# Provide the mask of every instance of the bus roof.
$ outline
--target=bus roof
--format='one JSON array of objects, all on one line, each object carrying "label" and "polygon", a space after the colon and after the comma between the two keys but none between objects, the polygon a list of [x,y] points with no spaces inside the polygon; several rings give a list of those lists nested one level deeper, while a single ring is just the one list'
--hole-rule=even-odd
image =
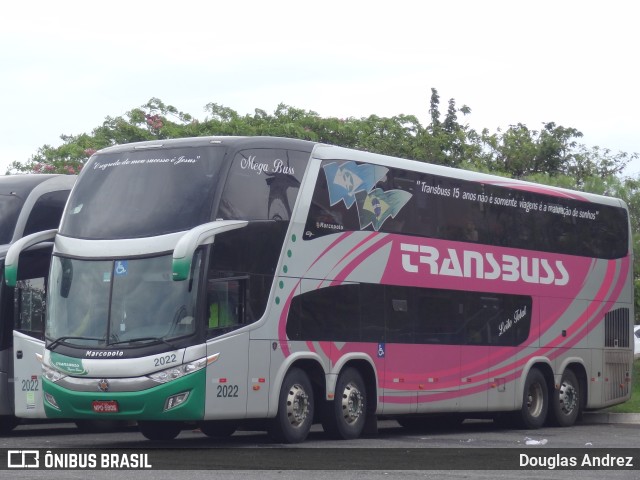
[{"label": "bus roof", "polygon": [[281,148],[312,152],[314,158],[325,160],[349,160],[372,163],[453,178],[491,184],[504,187],[538,192],[544,194],[567,197],[590,202],[627,208],[625,202],[617,198],[534,183],[516,179],[434,164],[426,162],[395,157],[305,140],[278,137],[260,136],[206,136],[172,139],[156,140],[117,145],[100,150],[97,154],[130,151],[134,149],[172,148],[184,146],[192,147],[212,145],[220,145],[232,148]]},{"label": "bus roof", "polygon": [[108,147],[97,152],[95,154],[108,153],[115,153],[137,149],[169,148],[182,147],[186,146],[191,147],[198,147],[213,145],[220,145],[230,147],[250,148],[257,146],[267,148],[279,148],[292,149],[311,152],[317,143],[305,140],[294,139],[278,137],[258,136],[207,136],[205,137],[194,137],[148,141],[125,144]]}]

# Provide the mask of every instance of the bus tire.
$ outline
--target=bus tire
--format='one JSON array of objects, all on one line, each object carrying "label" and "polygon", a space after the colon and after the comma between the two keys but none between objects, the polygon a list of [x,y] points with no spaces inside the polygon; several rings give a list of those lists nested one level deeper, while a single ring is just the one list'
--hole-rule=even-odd
[{"label": "bus tire", "polygon": [[139,421],[138,423],[139,429],[143,436],[152,441],[166,441],[175,439],[181,431],[183,427],[182,422],[168,421]]},{"label": "bus tire", "polygon": [[237,422],[228,420],[216,420],[212,421],[205,421],[200,424],[200,430],[207,436],[213,438],[225,438],[231,436],[236,430],[238,426]]},{"label": "bus tire", "polygon": [[365,384],[359,371],[353,368],[347,368],[339,375],[335,391],[335,397],[333,401],[327,402],[322,421],[323,428],[331,437],[339,439],[354,439],[360,437],[364,429],[367,410],[367,398]]},{"label": "bus tire", "polygon": [[581,396],[579,380],[573,371],[569,369],[565,369],[562,376],[559,389],[553,391],[550,402],[551,406],[551,414],[550,419],[552,424],[557,426],[564,427],[573,425],[576,421],[580,413],[581,407]]},{"label": "bus tire", "polygon": [[270,421],[268,430],[271,437],[278,442],[287,443],[299,443],[304,441],[308,435],[313,422],[314,412],[314,397],[312,385],[306,373],[298,368],[292,368],[285,376],[280,391],[277,416]]},{"label": "bus tire", "polygon": [[548,385],[545,378],[541,371],[536,368],[532,368],[528,374],[525,382],[523,394],[523,400],[519,418],[521,424],[524,428],[531,429],[537,429],[542,427],[545,423],[549,407]]}]

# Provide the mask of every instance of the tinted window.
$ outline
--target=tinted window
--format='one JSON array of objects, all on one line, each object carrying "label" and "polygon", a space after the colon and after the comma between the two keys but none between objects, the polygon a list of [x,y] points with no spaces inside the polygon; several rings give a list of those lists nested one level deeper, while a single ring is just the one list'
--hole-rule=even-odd
[{"label": "tinted window", "polygon": [[301,180],[309,157],[308,153],[275,149],[253,149],[240,151],[235,157],[227,180],[220,205],[218,217],[225,219],[272,220],[289,220],[296,200]]},{"label": "tinted window", "polygon": [[601,258],[620,258],[628,253],[628,219],[626,209],[496,186],[354,162],[324,161],[318,177],[306,225],[304,240],[345,230],[372,230],[491,245]]},{"label": "tinted window", "polygon": [[13,195],[0,195],[0,244],[6,244],[10,243],[13,237],[16,224],[19,215],[24,202],[21,198]]},{"label": "tinted window", "polygon": [[34,233],[51,229],[55,229],[59,226],[65,204],[70,192],[67,190],[46,193],[39,198],[34,205],[27,221],[24,232],[24,236]]},{"label": "tinted window", "polygon": [[219,147],[187,148],[139,150],[116,153],[99,154],[93,158],[83,171],[72,193],[61,227],[61,233],[68,236],[91,239],[111,239],[153,236],[186,230],[210,221],[212,202],[225,149]]},{"label": "tinted window", "polygon": [[[1,294],[0,311],[2,322],[0,322],[0,348],[6,348],[12,344],[14,328],[38,338],[43,339],[45,298],[46,283],[51,259],[51,248],[45,248],[22,252],[20,255],[18,276],[16,288],[7,287],[4,283],[3,268],[0,272],[0,280],[2,280],[0,287]],[[0,261],[0,268],[5,264]]]},{"label": "tinted window", "polygon": [[407,287],[360,284],[352,284],[329,287],[310,291],[295,297],[292,302],[287,323],[287,336],[293,340],[324,341],[351,341],[400,343],[407,344],[504,345],[514,346],[523,343],[529,336],[531,320],[531,297],[525,296]]},{"label": "tinted window", "polygon": [[207,274],[207,327],[211,337],[260,319],[264,313],[272,285],[277,264],[284,240],[287,224],[283,222],[252,222],[245,227],[217,235],[211,249]]}]

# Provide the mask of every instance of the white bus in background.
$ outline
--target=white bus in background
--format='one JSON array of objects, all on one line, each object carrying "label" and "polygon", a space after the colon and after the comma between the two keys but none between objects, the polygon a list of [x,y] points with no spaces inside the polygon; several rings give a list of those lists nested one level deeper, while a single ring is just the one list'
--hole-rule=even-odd
[{"label": "white bus in background", "polygon": [[[21,253],[16,287],[7,287],[3,281],[0,290],[0,433],[11,431],[17,424],[20,418],[46,418],[42,402],[41,359],[44,352],[44,323],[46,286],[51,259],[52,243],[43,243]],[[63,175],[15,175],[0,177],[0,264],[3,264],[10,245],[20,240],[23,236],[58,227],[66,201],[76,177]]]},{"label": "white bus in background", "polygon": [[334,438],[355,438],[375,429],[377,416],[397,418],[403,426],[418,428],[480,416],[512,419],[528,428],[538,428],[548,421],[565,427],[574,423],[582,410],[601,408],[628,400],[631,391],[633,295],[630,229],[626,204],[615,199],[304,141],[264,137],[210,137],[147,142],[113,147],[97,152],[83,169],[66,208],[59,232],[33,236],[12,249],[6,277],[16,268],[20,248],[47,239],[55,241],[48,293],[43,383],[45,411],[50,418],[136,420],[147,439],[173,439],[186,424],[197,424],[206,435],[224,436],[245,424],[262,426],[281,442],[303,442],[315,420]]}]

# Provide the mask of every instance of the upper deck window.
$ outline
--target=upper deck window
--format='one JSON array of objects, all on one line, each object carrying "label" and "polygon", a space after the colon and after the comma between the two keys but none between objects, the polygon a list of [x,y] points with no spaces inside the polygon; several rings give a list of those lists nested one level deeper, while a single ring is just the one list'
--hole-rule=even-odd
[{"label": "upper deck window", "polygon": [[225,186],[219,210],[218,217],[225,219],[267,220],[289,220],[295,203],[304,171],[309,157],[309,153],[280,149],[251,149],[241,151],[236,154]]},{"label": "upper deck window", "polygon": [[213,197],[217,185],[225,151],[223,147],[184,148],[136,150],[114,153],[98,154],[87,164],[71,196],[61,224],[60,233],[71,237],[89,239],[115,239],[149,237],[187,230],[210,221]]},{"label": "upper deck window", "polygon": [[624,208],[518,189],[422,173],[351,161],[324,161],[316,183],[305,229],[305,240],[344,231],[370,230],[489,245],[599,258],[612,259],[624,257],[628,251],[629,237],[627,212]]}]

